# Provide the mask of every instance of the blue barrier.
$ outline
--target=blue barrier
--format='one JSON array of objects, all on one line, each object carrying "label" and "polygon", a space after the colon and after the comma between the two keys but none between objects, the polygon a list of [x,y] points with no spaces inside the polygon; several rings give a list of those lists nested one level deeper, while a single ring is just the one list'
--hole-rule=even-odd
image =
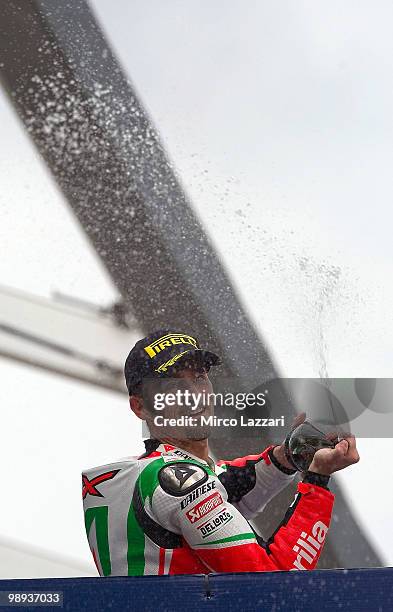
[{"label": "blue barrier", "polygon": [[[322,570],[310,572],[287,572],[227,574],[157,577],[67,578],[62,579],[0,580],[0,591],[45,592],[61,591],[63,595],[63,610],[71,611],[100,612],[110,609],[114,612],[132,611],[145,612],[211,610],[289,612],[317,612],[342,610],[360,612],[391,612],[393,608],[393,569],[389,568],[345,570]],[[43,608],[33,605],[28,610]]]}]

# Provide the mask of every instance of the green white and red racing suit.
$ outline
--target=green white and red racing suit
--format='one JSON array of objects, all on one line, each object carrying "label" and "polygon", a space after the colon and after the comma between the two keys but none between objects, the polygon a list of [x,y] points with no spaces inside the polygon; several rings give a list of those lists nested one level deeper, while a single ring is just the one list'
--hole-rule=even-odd
[{"label": "green white and red racing suit", "polygon": [[275,461],[271,446],[259,455],[253,455],[215,465],[212,461],[206,462],[176,447],[149,440],[149,450],[140,458],[131,457],[82,472],[83,500],[87,537],[99,575],[152,575],[312,569],[316,566],[330,522],[334,496],[327,488],[328,478],[308,472],[303,481],[298,483],[298,491],[282,522],[269,541],[262,543],[247,520],[256,516],[276,494],[292,480],[293,476]]}]

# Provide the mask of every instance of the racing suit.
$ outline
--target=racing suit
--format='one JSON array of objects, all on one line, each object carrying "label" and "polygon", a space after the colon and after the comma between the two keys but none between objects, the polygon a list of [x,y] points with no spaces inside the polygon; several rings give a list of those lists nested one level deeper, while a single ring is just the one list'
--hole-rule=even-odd
[{"label": "racing suit", "polygon": [[257,515],[271,499],[293,479],[294,473],[279,465],[270,447],[260,454],[214,464],[212,460],[205,461],[169,444],[148,440],[146,453],[138,458],[130,457],[82,472],[84,513],[86,532],[94,560],[100,576],[187,574],[199,573],[314,569],[316,565],[329,527],[334,497],[327,487],[328,477],[307,472],[302,482],[298,482],[298,491],[281,524],[267,542],[261,542],[248,521]]}]

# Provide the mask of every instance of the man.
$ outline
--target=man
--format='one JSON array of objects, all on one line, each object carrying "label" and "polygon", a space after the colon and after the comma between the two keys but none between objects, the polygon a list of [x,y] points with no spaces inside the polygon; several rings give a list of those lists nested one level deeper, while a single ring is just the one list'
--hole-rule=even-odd
[{"label": "man", "polygon": [[[99,467],[86,470],[82,475],[86,532],[99,575],[151,575],[313,569],[319,558],[330,522],[334,497],[328,488],[329,475],[356,462],[359,458],[354,438],[349,437],[339,442],[334,449],[320,449],[315,455],[309,469],[298,484],[298,491],[281,524],[267,542],[261,542],[248,521],[261,512],[268,502],[294,478],[295,472],[286,458],[283,444],[269,447],[260,454],[215,464],[209,456],[208,442],[209,428],[202,417],[213,414],[213,407],[209,399],[201,406],[197,401],[190,407],[172,399],[180,389],[184,396],[205,397],[213,390],[208,375],[209,368],[220,363],[217,354],[201,349],[197,340],[188,334],[161,330],[137,342],[128,356],[125,365],[125,375],[132,411],[147,423],[151,437],[145,441],[146,451],[140,458],[130,457]],[[159,390],[161,399],[166,397],[163,410],[155,410],[154,401]],[[178,425],[178,421],[192,413],[194,424]],[[165,419],[173,419],[166,425],[162,424]]]}]

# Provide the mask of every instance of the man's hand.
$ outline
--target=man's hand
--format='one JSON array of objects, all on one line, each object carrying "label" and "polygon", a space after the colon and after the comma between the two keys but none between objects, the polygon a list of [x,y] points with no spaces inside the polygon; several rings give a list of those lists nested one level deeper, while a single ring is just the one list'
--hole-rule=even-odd
[{"label": "man's hand", "polygon": [[323,475],[330,475],[335,472],[347,467],[358,462],[360,458],[356,446],[356,441],[354,436],[347,436],[344,439],[337,443],[334,449],[325,448],[317,451],[314,456],[313,460],[308,469],[309,471]]}]

